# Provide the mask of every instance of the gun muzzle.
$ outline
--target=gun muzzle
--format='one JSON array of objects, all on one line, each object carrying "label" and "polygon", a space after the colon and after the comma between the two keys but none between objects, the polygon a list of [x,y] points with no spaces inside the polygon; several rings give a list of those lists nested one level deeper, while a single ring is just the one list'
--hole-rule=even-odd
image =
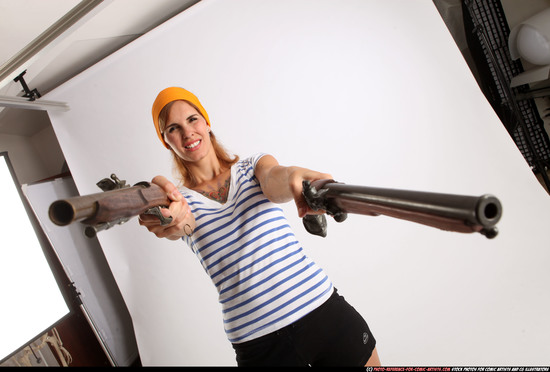
[{"label": "gun muzzle", "polygon": [[96,211],[96,203],[80,203],[77,205],[70,199],[65,200],[59,200],[52,203],[49,208],[49,217],[52,222],[59,226],[65,226],[75,221],[94,215]]}]

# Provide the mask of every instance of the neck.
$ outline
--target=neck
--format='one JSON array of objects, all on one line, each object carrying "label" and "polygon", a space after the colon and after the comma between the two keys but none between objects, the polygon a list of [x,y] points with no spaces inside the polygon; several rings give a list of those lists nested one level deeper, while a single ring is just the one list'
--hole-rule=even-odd
[{"label": "neck", "polygon": [[196,163],[192,163],[188,164],[188,168],[195,178],[196,182],[196,186],[206,183],[211,181],[217,177],[226,170],[222,166],[216,156],[202,159]]}]

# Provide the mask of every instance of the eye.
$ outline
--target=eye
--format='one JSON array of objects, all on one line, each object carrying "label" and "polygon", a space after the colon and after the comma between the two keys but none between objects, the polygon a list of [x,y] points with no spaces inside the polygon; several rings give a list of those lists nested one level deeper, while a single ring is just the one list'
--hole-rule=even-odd
[{"label": "eye", "polygon": [[192,123],[196,121],[197,119],[198,121],[198,117],[197,116],[193,116],[191,117],[190,117],[188,121],[190,122],[188,123]]},{"label": "eye", "polygon": [[175,125],[171,125],[173,126],[168,127],[166,131],[167,133],[171,133],[177,129],[177,126]]}]

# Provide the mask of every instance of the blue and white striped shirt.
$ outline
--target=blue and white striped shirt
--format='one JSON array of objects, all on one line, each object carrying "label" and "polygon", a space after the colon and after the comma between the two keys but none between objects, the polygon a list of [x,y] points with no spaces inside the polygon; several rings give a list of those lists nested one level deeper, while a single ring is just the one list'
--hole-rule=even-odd
[{"label": "blue and white striped shirt", "polygon": [[227,203],[221,204],[185,187],[181,191],[195,216],[196,227],[192,236],[183,238],[194,252],[217,289],[222,307],[224,328],[230,342],[239,343],[251,340],[285,327],[315,309],[328,299],[332,293],[332,283],[322,269],[306,256],[279,206],[271,202],[264,196],[254,172],[257,162],[265,154],[259,154],[237,162],[231,169],[231,180]]}]

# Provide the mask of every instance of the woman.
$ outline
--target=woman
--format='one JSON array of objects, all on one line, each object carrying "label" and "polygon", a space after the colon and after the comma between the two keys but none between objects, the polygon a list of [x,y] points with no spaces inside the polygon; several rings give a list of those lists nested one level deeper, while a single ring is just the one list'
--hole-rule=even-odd
[{"label": "woman", "polygon": [[163,176],[157,176],[152,181],[165,189],[173,203],[162,213],[173,218],[171,224],[162,227],[155,216],[141,215],[139,222],[158,237],[174,240],[183,239],[196,255],[218,290],[227,337],[234,347],[239,366],[310,365],[380,365],[375,346],[376,342],[363,318],[340,296],[322,269],[306,256],[277,203],[283,203],[294,199],[300,217],[313,213],[301,195],[303,180],[332,179],[330,175],[303,168],[281,166],[272,155],[258,154],[242,160],[228,155],[212,132],[208,115],[195,95],[182,88],[172,87],[160,92],[152,107],[153,120],[160,140],[172,154],[183,185],[180,190]]}]

